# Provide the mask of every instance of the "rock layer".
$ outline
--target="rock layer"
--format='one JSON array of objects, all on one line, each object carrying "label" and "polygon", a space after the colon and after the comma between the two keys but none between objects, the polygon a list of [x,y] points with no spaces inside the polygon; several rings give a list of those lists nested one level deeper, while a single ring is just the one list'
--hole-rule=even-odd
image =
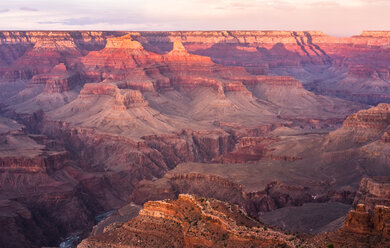
[{"label": "rock layer", "polygon": [[[309,202],[338,201],[351,204],[361,176],[388,175],[386,104],[349,117],[340,131],[327,135],[328,131],[340,125],[346,116],[367,106],[337,98],[319,95],[307,90],[375,104],[388,97],[388,35],[384,33],[364,33],[360,36],[339,39],[317,32],[36,32],[0,32],[0,85],[2,113],[25,124],[23,128],[9,120],[0,122],[1,138],[1,199],[7,200],[3,206],[14,206],[15,212],[9,211],[4,223],[11,223],[16,237],[12,242],[16,247],[54,245],[71,232],[89,229],[93,224],[93,216],[123,206],[131,199],[140,203],[157,198],[175,197],[183,192],[201,194],[237,203],[255,217],[263,212],[287,206],[294,206]],[[220,163],[204,165],[206,172],[197,163],[189,170],[167,172],[183,162]],[[30,236],[23,227],[23,223],[40,235]],[[2,237],[9,242],[9,232],[5,231]],[[56,208],[64,214],[59,216]]]},{"label": "rock layer", "polygon": [[350,211],[345,221],[344,226],[337,231],[321,235],[314,239],[317,243],[318,239],[323,242],[331,242],[335,244],[335,246],[348,247],[369,247],[373,246],[378,247],[388,247],[390,244],[390,210],[389,203],[390,195],[386,193],[389,189],[389,177],[378,177],[374,178],[363,178],[359,191],[354,202],[360,202],[356,205],[356,209]]},{"label": "rock layer", "polygon": [[188,195],[180,195],[178,199],[174,201],[146,202],[143,208],[140,212],[138,216],[118,228],[84,240],[78,247],[82,248],[89,247],[105,247],[109,246],[118,247],[217,247],[243,247],[260,246],[265,247],[278,246],[293,247],[301,242],[298,238],[271,229],[267,229],[257,222],[245,215],[245,213],[236,206],[232,206],[222,202],[211,199],[195,197]]}]

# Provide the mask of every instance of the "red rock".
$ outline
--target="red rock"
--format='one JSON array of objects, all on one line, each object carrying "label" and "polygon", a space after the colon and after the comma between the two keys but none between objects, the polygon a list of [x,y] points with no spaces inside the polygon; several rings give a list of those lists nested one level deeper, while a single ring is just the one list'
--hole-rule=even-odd
[{"label": "red rock", "polygon": [[351,210],[348,215],[345,224],[345,228],[346,230],[362,234],[368,234],[372,231],[373,225],[372,220],[370,214],[366,210],[364,205],[362,204],[358,204],[356,208],[356,210]]},{"label": "red rock", "polygon": [[265,84],[278,87],[279,86],[290,87],[299,88],[303,88],[301,82],[300,82],[294,78],[289,76],[257,76],[252,80],[245,81],[243,82],[247,85],[264,84]]},{"label": "red rock", "polygon": [[342,228],[333,232],[321,234],[314,238],[308,243],[315,243],[318,245],[330,243],[334,243],[335,247],[369,247],[373,246],[378,247],[388,247],[390,243],[389,235],[390,231],[390,209],[389,205],[390,196],[388,193],[390,186],[388,177],[376,177],[374,178],[364,178],[361,183],[359,190],[356,196],[355,203],[358,202],[355,210],[351,210],[348,215]]},{"label": "red rock", "polygon": [[[327,125],[334,127],[348,114],[364,106],[314,94],[306,90],[311,81],[316,81],[314,89],[323,92],[337,91],[341,97],[355,97],[371,103],[389,97],[385,81],[389,78],[387,45],[389,39],[387,33],[364,33],[360,36],[345,38],[330,37],[320,32],[268,32],[246,31],[226,32],[130,32],[65,32],[1,32],[0,45],[0,76],[5,84],[13,80],[29,80],[28,88],[7,102],[9,114],[27,123],[29,131],[45,134],[60,141],[67,147],[69,154],[58,148],[59,144],[41,137],[35,137],[37,144],[26,138],[6,152],[20,153],[18,156],[0,156],[2,174],[1,179],[7,182],[10,190],[5,190],[1,197],[31,196],[20,204],[32,207],[26,209],[37,215],[45,233],[30,241],[40,245],[56,245],[53,240],[76,229],[90,227],[93,214],[122,206],[131,194],[134,200],[143,201],[152,198],[174,197],[181,192],[202,194],[239,204],[255,217],[261,212],[287,206],[293,206],[315,200],[314,192],[323,192],[318,201],[332,200],[349,201],[364,170],[347,171],[361,162],[362,168],[372,162],[372,172],[386,167],[386,133],[388,125],[386,104],[352,115],[345,122],[342,131],[351,131],[351,136],[337,136],[343,145],[331,148],[322,146],[326,139],[332,147],[332,138],[321,133],[289,134],[269,134],[274,129],[281,126],[321,128]],[[250,190],[233,175],[244,171],[214,175],[206,173],[179,173],[156,180],[180,163],[193,161],[207,163],[212,161],[236,163],[269,165],[259,177],[263,184],[258,189]],[[287,175],[293,183],[271,179],[282,177],[284,173],[270,170],[292,163]],[[315,168],[305,180],[293,169],[300,168],[310,171],[309,165]],[[380,214],[375,222],[379,229],[388,230]],[[1,136],[2,144],[16,138],[14,133]],[[327,173],[325,178],[317,173],[319,161]],[[351,142],[360,134],[364,139],[364,146]],[[291,141],[289,137],[304,140],[302,147]],[[21,218],[12,218],[3,223],[21,222],[26,215]],[[26,156],[21,156],[21,147],[25,146]],[[144,179],[155,180],[147,183],[137,184]],[[362,214],[357,214],[351,217],[351,223]],[[33,230],[42,230],[29,221]],[[188,237],[188,242],[199,242],[193,237]],[[56,96],[63,102],[54,105]],[[340,175],[349,175],[345,180],[340,180]],[[330,188],[330,193],[324,192],[322,187]],[[79,96],[77,90],[84,84]],[[35,113],[36,108],[46,110]],[[350,190],[342,189],[335,182]],[[14,206],[16,213],[21,208]]]},{"label": "red rock", "polygon": [[211,63],[211,59],[208,57],[203,56],[195,55],[188,53],[186,49],[180,41],[175,41],[173,45],[173,49],[167,54],[163,56],[163,60],[166,62],[177,62],[175,61],[182,62],[187,62],[194,63],[192,62],[201,63]]},{"label": "red rock", "polygon": [[67,71],[66,67],[62,62],[53,68],[49,73],[43,74],[39,74],[32,77],[30,84],[41,84],[45,85],[44,92],[49,93],[60,93],[72,90],[75,87],[82,84],[82,79],[78,73],[70,72]]},{"label": "red rock", "polygon": [[226,83],[222,86],[224,87],[224,92],[241,92],[250,96],[252,96],[252,93],[246,88],[242,82],[228,82],[230,83]]},{"label": "red rock", "polygon": [[[105,48],[99,51],[92,51],[86,56],[82,58],[82,62],[86,68],[86,73],[94,79],[111,77],[115,79],[122,79],[126,77],[128,73],[120,71],[139,67],[137,65],[148,65],[149,61],[162,60],[160,55],[147,52],[139,42],[134,40],[128,35],[121,37],[108,39]],[[118,70],[120,72],[113,73]]]},{"label": "red rock", "polygon": [[89,84],[85,84],[83,88],[80,93],[82,95],[102,95],[113,96],[115,97],[119,91],[118,87],[114,84],[95,83],[91,84],[93,83]]},{"label": "red rock", "polygon": [[351,115],[344,121],[343,126],[344,128],[351,129],[365,130],[368,134],[369,133],[377,134],[386,128],[390,123],[390,104],[380,104],[376,107],[374,107],[367,110],[361,110],[355,114]]},{"label": "red rock", "polygon": [[363,178],[361,181],[360,186],[354,201],[354,205],[359,204],[365,204],[367,211],[374,213],[377,205],[381,205],[390,206],[390,182],[389,178],[385,177],[373,177],[371,178]]},{"label": "red rock", "polygon": [[145,203],[138,216],[126,223],[121,227],[96,236],[91,237],[85,240],[78,246],[79,248],[117,246],[122,247],[128,246],[139,247],[190,247],[194,246],[219,247],[227,246],[231,247],[270,246],[280,246],[293,247],[301,242],[299,239],[295,239],[290,235],[262,227],[261,224],[249,218],[236,206],[232,206],[219,201],[205,198],[201,198],[188,195],[179,195],[178,199],[174,201],[170,200]]},{"label": "red rock", "polygon": [[383,238],[386,239],[390,239],[390,207],[388,206],[378,205],[375,207],[374,218],[374,225],[375,231],[381,233]]}]

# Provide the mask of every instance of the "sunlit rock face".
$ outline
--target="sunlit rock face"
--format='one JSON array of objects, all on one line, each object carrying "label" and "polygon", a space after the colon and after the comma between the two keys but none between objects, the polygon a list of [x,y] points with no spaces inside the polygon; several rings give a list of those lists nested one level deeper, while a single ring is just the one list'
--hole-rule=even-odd
[{"label": "sunlit rock face", "polygon": [[364,32],[358,36],[339,38],[329,36],[321,32],[263,31],[241,31],[189,32],[132,32],[133,37],[148,46],[156,47],[155,51],[163,52],[172,49],[172,41],[181,41],[189,52],[211,57],[213,61],[225,65],[243,66],[246,70],[254,74],[264,74],[290,75],[297,78],[304,83],[305,87],[321,94],[332,95],[367,103],[375,104],[389,101],[389,87],[388,83],[389,67],[389,32]]},{"label": "sunlit rock face", "polygon": [[137,247],[221,247],[225,246],[232,247],[243,247],[260,246],[269,247],[281,245],[289,247],[303,243],[299,239],[287,234],[267,228],[258,222],[249,218],[240,208],[212,199],[202,198],[189,195],[179,195],[178,200],[158,201],[145,203],[144,207],[140,212],[138,216],[120,227],[89,238],[83,241],[78,247],[82,248],[89,247],[100,247],[115,246],[124,247],[128,246]]}]

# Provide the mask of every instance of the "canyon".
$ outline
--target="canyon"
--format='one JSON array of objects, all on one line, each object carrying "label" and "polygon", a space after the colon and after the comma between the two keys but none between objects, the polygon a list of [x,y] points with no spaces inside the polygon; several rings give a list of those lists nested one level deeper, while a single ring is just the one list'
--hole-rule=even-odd
[{"label": "canyon", "polygon": [[[337,38],[320,32],[264,31],[110,32],[84,31],[0,31],[0,195],[0,247],[52,247],[69,237],[77,234],[80,247],[224,247],[260,246],[271,247],[325,247],[327,242],[343,244],[354,240],[341,240],[345,232],[356,233],[358,241],[370,236],[370,244],[386,245],[389,200],[387,179],[390,175],[390,133],[390,32],[368,31],[356,36]],[[100,223],[94,218],[109,211],[114,212]],[[163,233],[171,229],[172,237]]]},{"label": "canyon", "polygon": [[[176,201],[159,201],[146,203],[138,216],[134,218],[120,227],[83,241],[78,247],[106,247],[110,246],[125,247],[135,246],[148,247],[179,247],[192,246],[221,247],[225,246],[229,247],[278,246],[288,245],[290,247],[301,242],[292,235],[285,234],[277,231],[267,229],[259,223],[245,215],[243,211],[236,206],[232,206],[216,200],[204,198],[199,198],[188,195],[181,194]],[[286,243],[285,240],[291,240]]]}]

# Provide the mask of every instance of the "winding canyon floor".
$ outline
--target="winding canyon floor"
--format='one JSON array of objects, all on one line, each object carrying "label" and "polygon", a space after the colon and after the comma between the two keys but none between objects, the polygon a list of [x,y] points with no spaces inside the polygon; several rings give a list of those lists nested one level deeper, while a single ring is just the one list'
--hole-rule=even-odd
[{"label": "winding canyon floor", "polygon": [[[173,32],[39,32],[1,31],[0,40],[0,247],[37,247],[58,246],[61,241],[76,234],[81,239],[90,236],[79,247],[233,247],[251,246],[272,247],[325,247],[329,241],[344,246],[343,235],[351,231],[358,239],[351,247],[367,247],[363,237],[369,237],[369,245],[387,245],[386,209],[374,213],[385,221],[370,220],[363,207],[355,209],[360,196],[373,193],[371,205],[385,205],[387,184],[380,183],[363,192],[362,179],[390,175],[390,61],[390,32],[364,32],[360,35],[346,38],[335,38],[319,32],[261,31]],[[108,212],[113,213],[98,224],[96,217]],[[172,237],[160,234],[166,229],[171,231]]]}]

